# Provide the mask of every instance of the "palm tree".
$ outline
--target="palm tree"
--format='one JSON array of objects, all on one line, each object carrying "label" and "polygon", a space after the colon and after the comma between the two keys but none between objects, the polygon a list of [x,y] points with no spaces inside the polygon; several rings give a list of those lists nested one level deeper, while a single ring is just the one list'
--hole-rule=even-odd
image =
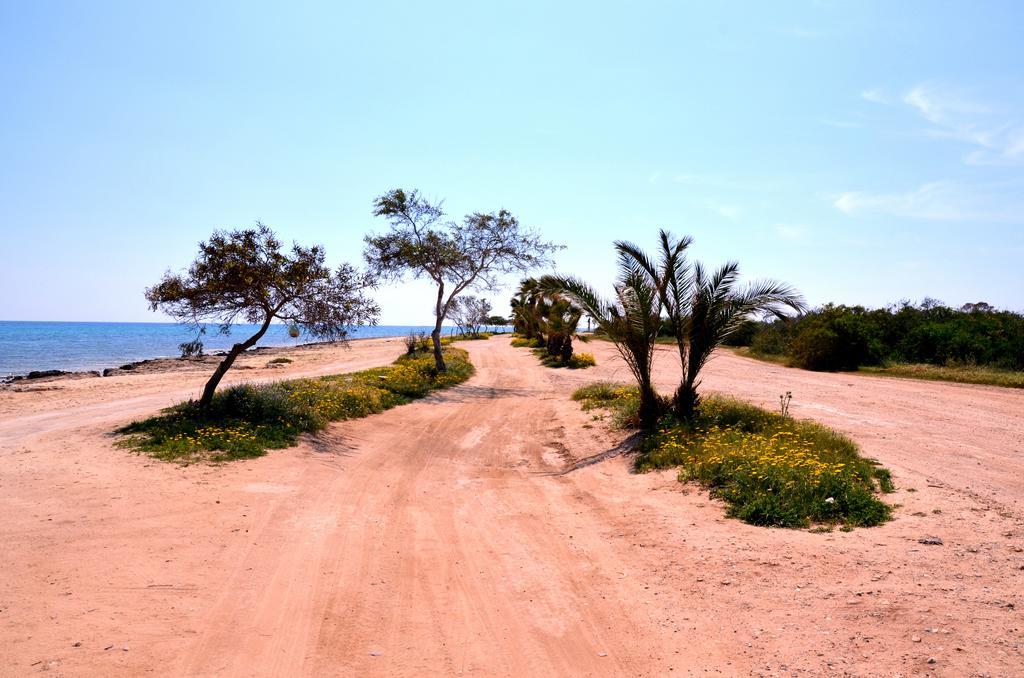
[{"label": "palm tree", "polygon": [[618,282],[615,286],[615,299],[611,301],[601,298],[592,287],[575,277],[547,275],[540,279],[540,287],[546,293],[567,298],[590,316],[612,341],[637,382],[640,395],[639,419],[641,426],[647,428],[655,425],[660,415],[661,405],[651,379],[651,371],[655,342],[660,322],[660,307],[659,292],[642,269],[628,256],[620,253]]},{"label": "palm tree", "polygon": [[677,415],[686,419],[693,418],[699,404],[700,373],[715,349],[747,319],[753,314],[768,313],[782,318],[785,307],[802,313],[807,308],[800,294],[793,287],[774,281],[758,281],[740,288],[738,263],[728,262],[711,276],[699,262],[691,266],[683,254],[692,241],[690,237],[677,239],[663,229],[660,234],[661,261],[656,265],[637,245],[623,241],[615,242],[621,257],[629,259],[650,285],[657,290],[677,344],[682,370],[682,377],[674,398],[674,407]]},{"label": "palm tree", "polygon": [[538,281],[533,278],[527,278],[521,281],[516,296],[512,298],[511,305],[513,320],[514,332],[521,334],[528,339],[536,338],[540,333],[540,319],[543,303],[543,295],[538,286]]},{"label": "palm tree", "polygon": [[562,363],[566,363],[571,359],[573,352],[572,342],[574,338],[584,339],[577,334],[578,324],[582,316],[582,310],[568,300],[555,297],[547,304],[548,308],[546,315],[541,320],[541,326],[548,355],[559,359]]}]

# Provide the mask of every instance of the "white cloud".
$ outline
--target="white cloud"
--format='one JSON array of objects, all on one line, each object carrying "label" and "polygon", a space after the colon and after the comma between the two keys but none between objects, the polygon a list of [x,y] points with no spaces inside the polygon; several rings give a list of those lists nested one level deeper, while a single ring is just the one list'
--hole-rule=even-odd
[{"label": "white cloud", "polygon": [[860,93],[861,98],[872,103],[885,104],[889,103],[889,99],[884,93],[877,89],[870,89],[864,90]]},{"label": "white cloud", "polygon": [[929,83],[921,83],[910,90],[903,96],[903,102],[916,110],[931,126],[926,132],[933,137],[955,140],[978,147],[963,158],[969,164],[1013,164],[1024,159],[1024,126],[1017,120],[1004,118],[1000,120],[991,106],[973,101],[950,89]]},{"label": "white cloud", "polygon": [[915,219],[947,221],[986,221],[991,222],[1024,221],[1024,205],[1015,197],[1019,192],[1019,187],[1004,185],[973,186],[954,181],[937,181],[924,184],[915,189],[903,192],[889,192],[847,191],[835,197],[833,203],[836,208],[850,215],[863,212],[874,212]]}]

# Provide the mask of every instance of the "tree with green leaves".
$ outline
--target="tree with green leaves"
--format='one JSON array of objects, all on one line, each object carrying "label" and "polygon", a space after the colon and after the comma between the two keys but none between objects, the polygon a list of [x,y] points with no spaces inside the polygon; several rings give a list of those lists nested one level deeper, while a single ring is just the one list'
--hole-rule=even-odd
[{"label": "tree with green leaves", "polygon": [[543,240],[534,232],[521,226],[511,213],[503,209],[496,212],[467,214],[460,224],[446,219],[441,204],[428,201],[417,191],[395,189],[375,199],[373,215],[388,220],[391,229],[385,234],[367,236],[364,256],[372,272],[390,279],[401,279],[410,274],[413,278],[428,278],[437,286],[433,308],[436,324],[431,334],[437,371],[445,371],[441,340],[441,328],[458,296],[469,289],[496,289],[500,276],[514,271],[525,271],[547,263],[551,253],[560,248]]},{"label": "tree with green leaves", "polygon": [[684,253],[692,242],[691,237],[676,238],[663,229],[659,238],[659,257],[656,262],[635,244],[618,240],[615,245],[620,256],[637,276],[643,279],[646,287],[656,290],[677,344],[682,370],[682,377],[674,397],[674,406],[677,416],[686,419],[693,418],[699,404],[700,373],[715,350],[753,314],[770,314],[781,318],[786,308],[799,312],[806,311],[806,305],[798,292],[790,286],[776,281],[756,281],[741,287],[739,283],[739,268],[737,262],[728,262],[712,274],[700,263],[690,264]]},{"label": "tree with green leaves", "polygon": [[660,325],[660,302],[658,290],[628,256],[620,254],[618,263],[619,271],[614,288],[616,297],[612,300],[604,299],[590,286],[578,278],[565,276],[547,275],[540,279],[539,286],[546,294],[566,298],[591,317],[612,342],[630,370],[638,385],[640,400],[638,416],[641,427],[649,428],[657,422],[661,412],[661,402],[653,385],[651,372],[655,343]]},{"label": "tree with green leaves", "polygon": [[451,309],[450,313],[460,333],[466,336],[475,338],[481,336],[481,327],[487,325],[491,308],[490,302],[485,299],[470,295],[465,295],[455,299]]},{"label": "tree with green leaves", "polygon": [[270,228],[257,222],[256,228],[216,232],[206,241],[200,243],[198,255],[185,274],[167,272],[160,282],[146,290],[145,296],[152,310],[163,311],[178,321],[201,329],[205,323],[218,323],[220,333],[228,335],[234,323],[241,322],[258,325],[257,331],[242,342],[233,345],[206,384],[199,405],[208,409],[218,384],[240,354],[257,344],[275,321],[286,323],[294,330],[322,340],[344,341],[354,326],[375,323],[380,309],[365,293],[375,284],[371,277],[344,263],[332,271],[325,262],[325,252],[321,246],[304,247],[296,243],[287,251]]},{"label": "tree with green leaves", "polygon": [[531,277],[521,281],[515,297],[510,300],[514,332],[522,335],[527,339],[539,338],[540,332],[540,319],[544,314],[544,296],[539,287],[538,281]]},{"label": "tree with green leaves", "polygon": [[543,336],[547,354],[563,363],[567,363],[571,360],[573,353],[573,339],[578,338],[585,341],[577,332],[578,325],[582,315],[582,310],[568,300],[556,297],[546,304],[546,312],[541,319],[542,328],[541,332]]}]

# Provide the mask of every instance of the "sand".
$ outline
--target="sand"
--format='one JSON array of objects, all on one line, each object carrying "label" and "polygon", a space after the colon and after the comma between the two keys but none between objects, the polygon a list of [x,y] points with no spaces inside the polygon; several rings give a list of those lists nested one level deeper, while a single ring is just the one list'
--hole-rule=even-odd
[{"label": "sand", "polygon": [[[599,367],[578,371],[544,369],[529,352],[496,339],[465,343],[479,372],[466,384],[366,419],[335,424],[320,436],[259,459],[217,466],[163,464],[113,447],[112,428],[200,392],[206,372],[194,370],[48,382],[0,391],[0,675],[133,676],[337,676],[994,675],[1024,675],[1024,507],[1024,392],[1000,388],[796,371],[722,353],[709,365],[704,386],[774,407],[780,392],[793,391],[792,412],[844,430],[895,473],[895,520],[881,527],[823,534],[753,527],[724,517],[723,505],[669,473],[632,474],[622,432],[609,431],[567,397],[580,383],[629,377],[608,343],[593,342]],[[265,356],[246,356],[227,382],[349,371],[389,362],[403,350],[401,338],[297,350],[292,365],[269,370]],[[678,370],[667,347],[657,357],[658,386],[669,390]],[[934,535],[942,546],[918,542]]]}]

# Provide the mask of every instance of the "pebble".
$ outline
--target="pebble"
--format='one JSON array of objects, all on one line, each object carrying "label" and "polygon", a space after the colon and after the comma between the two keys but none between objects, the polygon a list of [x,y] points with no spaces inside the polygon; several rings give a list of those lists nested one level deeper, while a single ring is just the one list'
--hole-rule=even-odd
[{"label": "pebble", "polygon": [[934,536],[928,536],[918,539],[919,543],[927,545],[943,545],[943,541],[941,538]]},{"label": "pebble", "polygon": [[371,656],[375,656],[373,657],[381,656],[382,652],[378,650],[373,650],[369,652],[370,657]]},{"label": "pebble", "polygon": [[910,639],[915,643],[920,643],[923,639],[919,636],[915,635]]}]

